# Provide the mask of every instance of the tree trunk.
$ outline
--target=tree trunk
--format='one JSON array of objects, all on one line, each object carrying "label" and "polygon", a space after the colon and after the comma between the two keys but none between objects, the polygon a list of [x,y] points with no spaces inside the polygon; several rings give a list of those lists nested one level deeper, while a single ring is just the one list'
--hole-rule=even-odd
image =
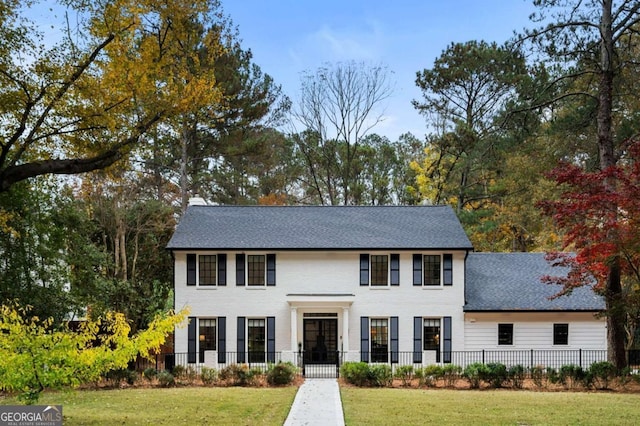
[{"label": "tree trunk", "polygon": [[186,211],[189,201],[188,177],[187,168],[187,164],[189,159],[188,152],[188,147],[189,131],[188,127],[185,122],[183,126],[182,132],[180,140],[181,146],[180,179],[181,207],[182,214]]},{"label": "tree trunk", "polygon": [[[601,71],[598,93],[599,102],[597,116],[597,129],[600,169],[604,170],[616,164],[616,159],[612,127],[614,70],[613,57],[614,45],[612,23],[612,0],[604,0],[600,25],[601,42],[600,40]],[[607,334],[608,358],[616,367],[620,369],[626,366],[625,340],[625,331],[624,326],[626,318],[623,302],[621,279],[620,258],[617,256],[610,261],[605,291],[605,297],[607,313]],[[614,179],[610,177],[605,184],[610,191],[617,191],[617,185]],[[612,228],[609,238],[611,242],[615,243],[618,237]]]}]

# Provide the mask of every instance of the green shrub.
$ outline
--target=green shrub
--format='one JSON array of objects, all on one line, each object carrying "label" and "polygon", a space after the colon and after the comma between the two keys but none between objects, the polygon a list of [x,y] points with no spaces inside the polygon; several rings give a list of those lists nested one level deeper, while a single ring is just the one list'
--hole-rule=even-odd
[{"label": "green shrub", "polygon": [[347,382],[356,386],[367,386],[369,379],[369,365],[364,362],[344,362],[340,368],[340,374]]},{"label": "green shrub", "polygon": [[127,369],[116,369],[108,372],[105,376],[106,379],[111,382],[113,386],[117,386],[123,381],[130,385],[132,385],[136,382],[137,378],[137,374],[135,371]]},{"label": "green shrub", "polygon": [[375,364],[369,366],[369,385],[377,387],[386,387],[392,384],[393,377],[392,370],[390,366],[386,364]]},{"label": "green shrub", "polygon": [[171,371],[170,371],[173,376],[178,379],[182,378],[186,371],[186,369],[183,365],[177,364],[179,365],[175,365]]},{"label": "green shrub", "polygon": [[627,384],[632,380],[633,376],[632,370],[629,366],[625,367],[619,372],[618,377],[619,382],[622,387],[626,387]]},{"label": "green shrub", "polygon": [[419,384],[421,386],[423,385],[431,387],[436,385],[437,380],[443,377],[443,369],[441,366],[433,364],[435,365],[429,365],[425,367],[421,370],[421,376]]},{"label": "green shrub", "polygon": [[557,370],[551,367],[547,367],[546,370],[546,377],[548,382],[552,384],[557,384],[561,383],[561,379],[559,374]]},{"label": "green shrub", "polygon": [[214,384],[217,378],[217,373],[216,369],[204,366],[203,366],[201,370],[200,377],[204,385],[210,385]]},{"label": "green shrub", "polygon": [[219,379],[233,386],[246,386],[254,384],[257,377],[261,372],[261,371],[255,368],[251,369],[245,364],[232,364],[222,369],[221,369],[218,375]]},{"label": "green shrub", "polygon": [[545,371],[543,367],[539,365],[532,367],[530,373],[531,373],[531,377],[533,382],[536,387],[540,388],[544,386],[545,378],[546,378]]},{"label": "green shrub", "polygon": [[507,369],[505,365],[501,363],[488,363],[487,366],[488,372],[487,376],[482,379],[487,381],[492,388],[501,388],[504,383],[507,379],[508,375]]},{"label": "green shrub", "polygon": [[160,385],[160,386],[165,387],[170,387],[175,385],[175,379],[173,375],[168,371],[162,371],[157,374],[157,378]]},{"label": "green shrub", "polygon": [[591,365],[589,370],[592,375],[594,383],[598,389],[608,389],[611,381],[616,375],[616,367],[611,363],[607,361],[601,362],[596,362]]},{"label": "green shrub", "polygon": [[513,387],[520,390],[523,386],[527,371],[525,367],[521,365],[512,365],[508,370],[507,375]]},{"label": "green shrub", "polygon": [[402,381],[403,386],[410,386],[412,381],[414,377],[414,370],[412,365],[403,365],[398,367],[397,368],[393,377]]},{"label": "green shrub", "polygon": [[151,367],[149,367],[145,369],[142,374],[144,378],[150,381],[154,379],[157,376],[158,372],[155,368]]},{"label": "green shrub", "polygon": [[193,384],[196,379],[198,375],[197,370],[192,366],[187,366],[184,370],[184,371],[180,377],[180,380],[186,384]]},{"label": "green shrub", "polygon": [[442,376],[445,382],[445,386],[450,387],[454,386],[456,381],[460,376],[463,370],[461,366],[451,364],[447,364],[442,367]]},{"label": "green shrub", "polygon": [[464,370],[462,375],[469,382],[471,389],[478,389],[483,381],[485,381],[489,375],[490,371],[488,366],[482,363],[473,363],[466,366]]},{"label": "green shrub", "polygon": [[266,377],[268,385],[287,385],[293,382],[297,371],[297,369],[291,362],[281,363],[275,364],[271,364],[268,369]]},{"label": "green shrub", "polygon": [[581,366],[571,364],[561,366],[558,373],[559,375],[559,383],[563,385],[566,388],[575,388],[579,383],[584,383],[585,377],[585,373]]}]

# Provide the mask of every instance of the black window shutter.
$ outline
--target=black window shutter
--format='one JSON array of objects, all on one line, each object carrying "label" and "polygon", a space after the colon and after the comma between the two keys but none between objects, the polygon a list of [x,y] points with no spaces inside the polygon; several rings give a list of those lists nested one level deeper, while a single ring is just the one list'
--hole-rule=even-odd
[{"label": "black window shutter", "polygon": [[422,284],[422,255],[420,254],[413,254],[413,285],[416,286],[421,286]]},{"label": "black window shutter", "polygon": [[414,317],[414,324],[413,347],[413,363],[422,363],[422,335],[423,327],[422,329],[423,321],[422,317]]},{"label": "black window shutter", "polygon": [[390,254],[390,285],[394,286],[398,286],[400,284],[399,271],[399,254]]},{"label": "black window shutter", "polygon": [[245,284],[245,255],[243,254],[236,254],[236,285],[239,286],[244,286]]},{"label": "black window shutter", "polygon": [[267,323],[266,321],[267,329],[267,343],[266,347],[267,353],[267,362],[271,363],[275,363],[275,317],[267,317]]},{"label": "black window shutter", "polygon": [[369,321],[368,317],[361,317],[361,345],[360,349],[361,353],[361,362],[369,362]]},{"label": "black window shutter", "polygon": [[360,284],[361,286],[365,286],[369,285],[369,255],[367,254],[360,254]]},{"label": "black window shutter", "polygon": [[276,254],[266,254],[266,266],[267,270],[266,283],[267,286],[276,286]]},{"label": "black window shutter", "polygon": [[187,285],[190,286],[195,286],[196,284],[196,263],[197,259],[196,254],[187,254]]},{"label": "black window shutter", "polygon": [[227,254],[217,254],[217,277],[219,286],[226,286],[227,280],[227,262],[226,264],[227,258]]},{"label": "black window shutter", "polygon": [[452,355],[451,351],[452,349],[452,317],[444,317],[443,320],[443,363],[451,363]]},{"label": "black window shutter", "polygon": [[197,350],[196,346],[197,338],[196,334],[197,334],[197,317],[189,317],[188,320],[188,363],[196,363],[196,356]]},{"label": "black window shutter", "polygon": [[237,363],[244,363],[245,361],[245,317],[238,317],[237,320]]},{"label": "black window shutter", "polygon": [[390,339],[391,361],[393,363],[398,363],[398,359],[399,355],[398,351],[399,347],[398,342],[398,337],[399,332],[398,327],[398,317],[390,317]]},{"label": "black window shutter", "polygon": [[453,285],[452,270],[452,254],[443,254],[443,285],[448,286]]},{"label": "black window shutter", "polygon": [[217,328],[218,338],[217,345],[218,359],[218,363],[226,363],[226,317],[217,317]]}]

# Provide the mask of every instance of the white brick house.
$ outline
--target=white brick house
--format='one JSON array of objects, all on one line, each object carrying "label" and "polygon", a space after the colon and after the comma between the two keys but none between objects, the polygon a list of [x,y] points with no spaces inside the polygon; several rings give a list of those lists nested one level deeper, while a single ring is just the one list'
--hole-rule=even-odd
[{"label": "white brick house", "polygon": [[303,353],[305,363],[334,363],[339,352],[345,360],[361,360],[369,362],[398,362],[401,356],[413,363],[456,362],[451,356],[462,351],[536,349],[606,349],[605,322],[593,315],[603,309],[604,303],[586,288],[552,301],[547,298],[557,290],[541,283],[539,277],[551,272],[541,254],[476,254],[450,206],[327,207],[323,206],[189,206],[168,246],[175,258],[175,308],[191,307],[188,323],[175,331],[175,353],[188,353],[188,363],[265,362],[297,360]]}]

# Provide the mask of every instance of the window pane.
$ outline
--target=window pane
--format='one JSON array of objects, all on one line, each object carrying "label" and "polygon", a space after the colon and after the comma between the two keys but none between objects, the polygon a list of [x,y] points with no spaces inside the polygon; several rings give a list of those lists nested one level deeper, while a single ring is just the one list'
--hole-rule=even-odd
[{"label": "window pane", "polygon": [[498,345],[513,345],[513,324],[498,324]]},{"label": "window pane", "polygon": [[440,285],[440,255],[424,255],[424,285]]},{"label": "window pane", "polygon": [[247,255],[248,269],[248,285],[252,286],[265,285],[265,255]]},{"label": "window pane", "polygon": [[265,338],[266,335],[265,330],[265,319],[248,319],[248,354],[249,362],[265,362],[265,353],[266,349]]},{"label": "window pane", "polygon": [[388,362],[388,319],[371,319],[371,362]]},{"label": "window pane", "polygon": [[553,343],[555,345],[568,345],[568,324],[554,324],[554,328]]},{"label": "window pane", "polygon": [[386,286],[388,283],[388,255],[371,255],[371,285],[378,286]]},{"label": "window pane", "polygon": [[199,285],[216,285],[216,255],[199,255]]},{"label": "window pane", "polygon": [[440,319],[424,319],[424,350],[440,350]]},{"label": "window pane", "polygon": [[204,356],[204,352],[207,350],[216,350],[216,319],[199,319],[199,347],[200,361],[198,361],[202,363],[205,361]]}]

